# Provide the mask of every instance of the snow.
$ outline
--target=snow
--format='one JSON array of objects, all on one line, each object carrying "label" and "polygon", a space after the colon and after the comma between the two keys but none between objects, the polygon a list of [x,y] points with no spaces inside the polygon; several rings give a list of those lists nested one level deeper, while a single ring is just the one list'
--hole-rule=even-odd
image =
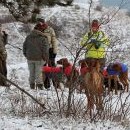
[{"label": "snow", "polygon": [[115,124],[108,121],[107,123],[103,123],[99,122],[94,124],[92,124],[88,122],[82,122],[78,121],[76,122],[70,119],[51,119],[53,120],[47,119],[43,119],[45,118],[39,119],[28,119],[27,117],[23,119],[17,118],[7,117],[3,116],[5,117],[1,117],[0,122],[1,126],[1,130],[3,129],[6,130],[109,130],[123,130],[123,127],[119,124],[115,125]]},{"label": "snow", "polygon": [[[57,113],[50,115],[46,114],[42,116],[42,110],[31,99],[22,93],[16,88],[13,86],[11,86],[11,90],[0,86],[0,101],[1,105],[0,110],[0,130],[114,130],[130,130],[129,119],[129,110],[126,118],[118,122],[117,120],[118,115],[115,114],[115,120],[99,120],[95,122],[91,122],[90,119],[82,117],[75,117],[66,118],[63,114],[61,118]],[[59,42],[59,53],[57,57],[57,60],[62,57],[67,57],[72,62],[74,57],[73,57],[69,51],[67,50],[65,46],[71,49],[73,54],[75,54],[75,50],[80,46],[78,44],[83,34],[88,30],[86,27],[88,19],[88,8],[89,6],[88,1],[84,0],[80,4],[78,0],[76,0],[75,6],[69,7],[61,7],[57,6],[50,8],[44,8],[40,15],[47,20],[51,20],[63,29],[59,31],[60,35],[58,38]],[[8,55],[7,59],[8,71],[8,78],[23,88],[32,95],[44,103],[48,106],[54,107],[49,111],[52,112],[58,109],[57,98],[55,90],[52,85],[50,90],[45,89],[40,91],[36,90],[29,90],[28,76],[29,76],[27,63],[25,58],[22,53],[22,44],[27,34],[21,31],[22,23],[16,22],[14,23],[3,24],[3,26],[9,35],[9,44],[6,46]],[[110,22],[102,26],[102,29],[107,32],[109,36],[112,34],[118,34],[119,38],[122,38],[120,43],[116,43],[114,50],[121,49],[126,53],[118,52],[108,52],[108,55],[114,55],[118,61],[118,57],[122,61],[126,63],[130,66],[129,59],[130,58],[129,53],[130,43],[129,45],[130,38],[129,34],[130,30],[130,17],[126,16],[125,11],[120,11]],[[120,94],[116,95],[110,97],[106,97],[106,101],[109,100],[110,104],[109,105],[113,104],[113,110],[119,110],[121,103],[125,102],[126,108],[129,108],[129,97],[129,93],[125,93],[120,96]],[[95,1],[91,14],[91,19],[96,18],[108,17],[108,12],[113,14],[113,10],[111,9],[104,8],[102,12],[94,10],[97,3],[98,5],[98,0]],[[82,104],[82,108],[77,108],[84,111],[79,113],[84,112],[86,98],[84,94],[80,94],[75,91],[73,99],[76,104],[78,100]],[[62,90],[64,91],[58,90],[59,96],[63,96],[65,102],[68,93],[68,89],[66,88]],[[0,10],[2,10],[1,13],[6,13],[5,8],[2,7]],[[21,114],[22,111],[29,114]],[[34,112],[36,111],[38,113],[31,113],[31,111]],[[35,25],[31,25],[32,28]],[[113,49],[109,48],[109,51]],[[128,98],[126,102],[125,101],[126,98]],[[79,7],[77,8],[77,3]],[[23,101],[20,100],[23,98]],[[112,97],[112,101],[110,98]]]}]

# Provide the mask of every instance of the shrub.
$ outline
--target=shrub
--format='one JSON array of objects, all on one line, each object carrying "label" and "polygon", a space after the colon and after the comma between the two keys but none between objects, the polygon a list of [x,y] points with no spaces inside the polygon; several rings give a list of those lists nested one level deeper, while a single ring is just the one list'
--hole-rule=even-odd
[{"label": "shrub", "polygon": [[127,10],[126,15],[130,17],[130,11],[128,11]]},{"label": "shrub", "polygon": [[95,8],[95,10],[100,11],[102,11],[102,6],[101,5],[97,5]]}]

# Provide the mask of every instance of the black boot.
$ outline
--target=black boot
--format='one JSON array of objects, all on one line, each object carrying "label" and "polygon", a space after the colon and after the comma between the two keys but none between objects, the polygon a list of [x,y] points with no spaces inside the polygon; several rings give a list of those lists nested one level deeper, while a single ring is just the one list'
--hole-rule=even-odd
[{"label": "black boot", "polygon": [[2,85],[0,86],[10,87],[10,85],[5,81],[1,82]]},{"label": "black boot", "polygon": [[50,81],[48,77],[46,77],[44,83],[44,87],[47,89],[51,88],[50,87]]},{"label": "black boot", "polygon": [[43,90],[43,84],[38,84],[36,85],[39,90]]},{"label": "black boot", "polygon": [[30,84],[30,88],[33,89],[35,89],[35,84],[33,83],[34,84]]}]

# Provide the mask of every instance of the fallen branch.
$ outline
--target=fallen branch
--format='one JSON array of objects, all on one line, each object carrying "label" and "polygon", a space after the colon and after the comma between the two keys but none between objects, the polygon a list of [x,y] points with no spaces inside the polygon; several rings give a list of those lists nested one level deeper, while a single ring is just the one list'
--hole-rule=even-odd
[{"label": "fallen branch", "polygon": [[13,85],[21,91],[27,95],[37,103],[44,109],[46,109],[45,104],[43,104],[40,102],[30,94],[26,91],[20,87],[19,86],[8,79],[0,73],[0,77],[5,80],[9,83]]}]

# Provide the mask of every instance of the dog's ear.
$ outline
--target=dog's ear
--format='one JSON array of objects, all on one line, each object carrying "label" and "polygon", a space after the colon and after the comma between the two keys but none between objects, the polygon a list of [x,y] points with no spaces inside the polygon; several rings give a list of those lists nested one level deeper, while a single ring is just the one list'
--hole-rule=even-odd
[{"label": "dog's ear", "polygon": [[61,59],[57,61],[57,64],[62,64],[62,59]]},{"label": "dog's ear", "polygon": [[63,58],[62,60],[63,64],[68,64],[68,59],[67,58]]},{"label": "dog's ear", "polygon": [[118,64],[113,64],[113,69],[117,71],[121,71],[122,70],[121,65],[117,63]]},{"label": "dog's ear", "polygon": [[81,68],[86,67],[88,67],[87,63],[85,59],[82,60],[81,61],[80,59],[79,64]]},{"label": "dog's ear", "polygon": [[63,58],[59,60],[58,59],[57,63],[62,65],[67,64],[68,64],[68,59],[67,58]]},{"label": "dog's ear", "polygon": [[79,60],[78,64],[79,62],[79,66],[80,65],[86,61],[83,59],[81,60]]}]

